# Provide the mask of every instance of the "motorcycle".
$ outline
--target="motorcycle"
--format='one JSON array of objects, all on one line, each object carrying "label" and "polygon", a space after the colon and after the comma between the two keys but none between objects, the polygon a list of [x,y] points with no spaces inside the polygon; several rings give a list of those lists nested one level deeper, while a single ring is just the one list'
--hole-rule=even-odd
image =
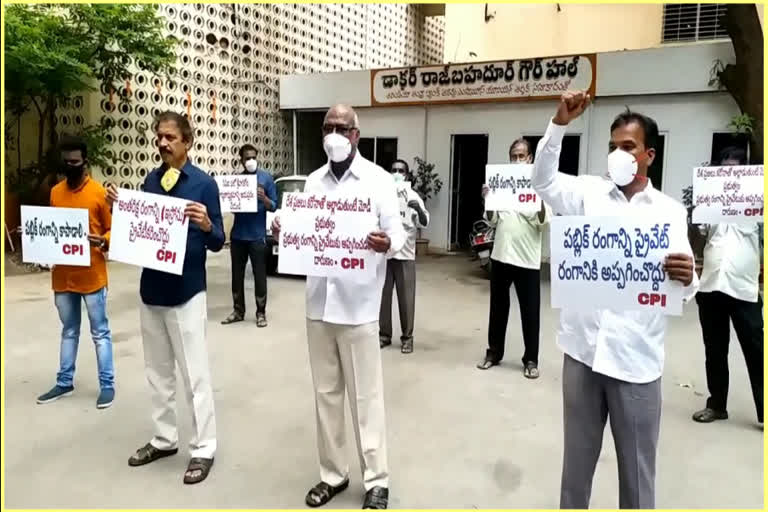
[{"label": "motorcycle", "polygon": [[473,252],[479,261],[482,268],[490,275],[491,265],[491,261],[490,256],[493,248],[495,233],[495,228],[485,219],[474,222],[470,236],[470,244]]}]

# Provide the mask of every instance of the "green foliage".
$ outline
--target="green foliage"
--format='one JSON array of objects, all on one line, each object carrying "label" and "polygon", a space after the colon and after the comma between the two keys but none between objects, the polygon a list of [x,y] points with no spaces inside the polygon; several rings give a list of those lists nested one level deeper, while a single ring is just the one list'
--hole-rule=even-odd
[{"label": "green foliage", "polygon": [[732,118],[728,126],[732,127],[735,130],[740,133],[752,134],[753,128],[754,118],[748,114],[744,113],[735,116]]},{"label": "green foliage", "polygon": [[439,193],[443,185],[438,173],[434,171],[434,164],[429,163],[417,156],[415,160],[417,167],[412,187],[420,196],[425,203],[431,198]]},{"label": "green foliage", "polygon": [[67,98],[75,93],[93,89],[96,83],[103,85],[107,90],[130,78],[133,70],[131,64],[152,74],[165,74],[171,69],[175,61],[175,39],[163,35],[163,24],[152,5],[112,4],[38,4],[13,4],[5,8],[5,75],[14,79],[6,81],[6,93],[14,96]]},{"label": "green foliage", "polygon": [[[8,184],[22,197],[58,171],[58,155],[50,151],[56,140],[52,124],[57,106],[76,95],[100,88],[104,91],[116,90],[138,70],[157,76],[167,75],[174,67],[176,40],[164,34],[162,21],[153,5],[119,4],[14,4],[4,7],[5,35],[5,110],[18,120],[34,106],[38,119],[38,150],[36,163],[18,170]],[[80,134],[89,143],[89,159],[93,167],[107,164],[106,125],[87,126]],[[47,134],[48,152],[44,151]]]}]

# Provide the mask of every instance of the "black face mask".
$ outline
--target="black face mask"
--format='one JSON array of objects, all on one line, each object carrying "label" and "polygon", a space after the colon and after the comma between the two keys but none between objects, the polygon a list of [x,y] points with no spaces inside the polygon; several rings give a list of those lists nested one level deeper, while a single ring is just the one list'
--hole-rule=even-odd
[{"label": "black face mask", "polygon": [[68,182],[74,185],[78,183],[83,174],[84,168],[84,163],[78,165],[64,164],[63,169],[65,175]]}]

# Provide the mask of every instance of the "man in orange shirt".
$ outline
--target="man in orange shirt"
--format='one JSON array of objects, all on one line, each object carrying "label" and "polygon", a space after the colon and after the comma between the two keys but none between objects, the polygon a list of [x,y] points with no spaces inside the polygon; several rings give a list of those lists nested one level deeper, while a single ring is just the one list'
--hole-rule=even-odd
[{"label": "man in orange shirt", "polygon": [[100,409],[109,407],[114,399],[114,371],[111,333],[106,313],[107,273],[105,254],[108,248],[111,223],[111,213],[107,203],[105,189],[97,182],[89,177],[86,171],[87,159],[87,147],[84,141],[78,138],[67,138],[60,146],[64,173],[67,179],[60,182],[51,190],[50,203],[52,207],[80,208],[89,209],[89,241],[91,245],[91,263],[90,267],[59,265],[54,266],[52,273],[52,285],[59,316],[62,323],[62,332],[60,352],[60,368],[55,386],[36,400],[40,404],[49,403],[74,392],[73,380],[79,340],[81,319],[81,301],[85,302],[91,333],[96,349],[100,389],[96,407]]}]

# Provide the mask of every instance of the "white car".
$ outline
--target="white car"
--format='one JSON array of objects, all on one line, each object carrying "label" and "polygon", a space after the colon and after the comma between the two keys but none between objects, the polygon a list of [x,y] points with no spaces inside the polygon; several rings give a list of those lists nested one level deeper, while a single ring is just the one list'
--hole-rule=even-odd
[{"label": "white car", "polygon": [[275,212],[267,212],[266,216],[267,236],[267,249],[268,251],[266,264],[268,273],[273,274],[277,271],[278,244],[271,232],[271,225],[275,216],[278,215],[283,202],[284,193],[299,192],[303,192],[307,177],[302,175],[292,175],[278,178],[275,181],[277,192],[277,201],[278,207]]}]

